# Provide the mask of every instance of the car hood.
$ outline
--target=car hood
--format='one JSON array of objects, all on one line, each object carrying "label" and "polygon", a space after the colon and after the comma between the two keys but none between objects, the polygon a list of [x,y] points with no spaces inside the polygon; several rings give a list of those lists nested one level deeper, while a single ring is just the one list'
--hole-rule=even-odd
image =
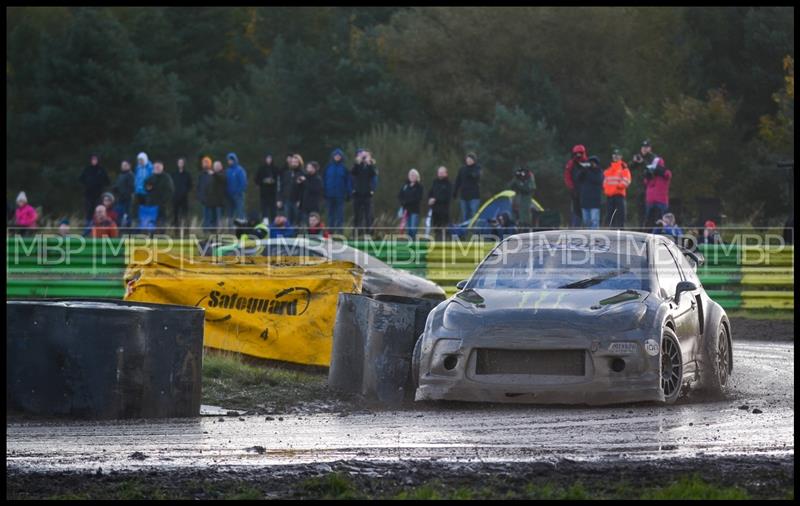
[{"label": "car hood", "polygon": [[398,269],[372,269],[368,268],[365,272],[362,283],[364,291],[373,294],[386,294],[425,298],[438,298],[442,300],[446,298],[444,290],[433,282]]},{"label": "car hood", "polygon": [[643,291],[629,290],[562,289],[558,290],[468,290],[457,293],[451,300],[451,305],[456,305],[450,314],[451,319],[461,320],[458,326],[465,325],[520,326],[528,328],[559,328],[563,327],[588,329],[627,330],[636,326],[646,312],[645,300],[649,294]]}]

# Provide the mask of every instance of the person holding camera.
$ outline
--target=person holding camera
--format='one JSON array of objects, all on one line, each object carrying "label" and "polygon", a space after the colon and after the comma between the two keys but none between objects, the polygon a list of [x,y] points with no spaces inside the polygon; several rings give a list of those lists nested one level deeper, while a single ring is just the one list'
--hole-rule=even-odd
[{"label": "person holding camera", "polygon": [[649,139],[642,142],[639,154],[633,156],[632,167],[636,170],[642,170],[644,174],[645,194],[645,209],[642,224],[644,228],[649,228],[661,217],[669,211],[669,188],[672,175],[671,171],[665,167],[665,163],[663,158],[653,153]]},{"label": "person holding camera", "polygon": [[378,171],[375,161],[368,150],[362,148],[357,150],[355,162],[351,170],[353,208],[355,220],[355,226],[358,231],[359,228],[369,233],[371,232],[373,219],[372,204],[372,198],[377,188]]},{"label": "person holding camera", "polygon": [[580,226],[582,219],[582,214],[578,188],[574,180],[576,169],[581,168],[588,169],[590,166],[585,146],[579,144],[572,147],[572,158],[566,163],[563,175],[565,184],[571,196],[571,211],[570,226],[575,227]]},{"label": "person holding camera", "polygon": [[536,187],[535,178],[533,174],[528,168],[521,166],[517,166],[514,172],[514,176],[509,184],[509,188],[515,192],[512,202],[512,211],[515,222],[521,227],[529,227],[534,224],[531,211],[532,203],[531,199]]},{"label": "person holding camera", "polygon": [[286,174],[287,186],[285,194],[285,204],[289,223],[294,226],[302,226],[302,221],[300,215],[300,202],[302,198],[302,186],[305,180],[304,163],[302,156],[296,153],[287,158],[288,164],[288,169]]}]

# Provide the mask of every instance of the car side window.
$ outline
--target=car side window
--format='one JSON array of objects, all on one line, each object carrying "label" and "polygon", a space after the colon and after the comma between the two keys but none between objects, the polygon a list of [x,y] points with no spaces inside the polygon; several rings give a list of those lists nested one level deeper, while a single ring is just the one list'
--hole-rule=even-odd
[{"label": "car side window", "polygon": [[695,270],[695,266],[693,261],[685,255],[679,249],[675,248],[672,251],[673,255],[678,261],[681,270],[685,279],[693,283],[698,287],[702,286],[700,280]]},{"label": "car side window", "polygon": [[680,271],[673,257],[665,244],[659,242],[655,249],[654,265],[659,282],[659,286],[664,289],[668,298],[674,297],[677,284],[682,280]]}]

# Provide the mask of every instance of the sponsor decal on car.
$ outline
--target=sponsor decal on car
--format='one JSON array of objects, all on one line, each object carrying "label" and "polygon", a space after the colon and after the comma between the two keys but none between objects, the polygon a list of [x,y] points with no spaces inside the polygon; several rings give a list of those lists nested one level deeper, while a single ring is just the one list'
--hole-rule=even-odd
[{"label": "sponsor decal on car", "polygon": [[638,348],[637,343],[633,342],[616,342],[610,344],[608,350],[613,353],[620,354],[632,354],[637,352]]},{"label": "sponsor decal on car", "polygon": [[648,339],[644,345],[646,353],[651,356],[655,356],[659,354],[660,350],[660,346],[656,341],[652,339]]}]

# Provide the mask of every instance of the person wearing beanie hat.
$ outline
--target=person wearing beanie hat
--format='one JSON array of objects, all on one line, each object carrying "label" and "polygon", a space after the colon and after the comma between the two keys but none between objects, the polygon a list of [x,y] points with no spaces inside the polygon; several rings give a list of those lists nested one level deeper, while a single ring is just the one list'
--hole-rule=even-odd
[{"label": "person wearing beanie hat", "polygon": [[581,144],[573,145],[571,152],[572,156],[565,165],[563,176],[565,185],[570,193],[571,199],[571,207],[570,226],[575,227],[579,226],[582,220],[582,214],[578,188],[575,182],[575,175],[578,168],[589,168],[588,158],[585,146]]},{"label": "person wearing beanie hat", "polygon": [[700,239],[700,244],[722,244],[722,239],[717,229],[716,224],[713,220],[707,220],[704,225],[703,233]]},{"label": "person wearing beanie hat", "polygon": [[228,167],[226,171],[227,185],[227,190],[229,202],[229,218],[232,222],[233,218],[246,219],[245,200],[245,194],[247,187],[247,178],[245,168],[239,164],[238,156],[232,152],[226,156]]},{"label": "person wearing beanie hat", "polygon": [[625,224],[626,210],[626,193],[631,181],[630,171],[627,165],[622,158],[621,150],[615,148],[612,152],[612,161],[608,168],[604,171],[603,189],[607,199],[608,218],[609,226],[613,228],[624,228]]},{"label": "person wearing beanie hat", "polygon": [[473,152],[469,152],[465,157],[465,165],[460,168],[454,185],[453,198],[460,198],[460,205],[462,222],[470,220],[477,212],[480,205],[480,185],[481,167],[477,162],[477,155]]},{"label": "person wearing beanie hat", "polygon": [[325,199],[327,204],[329,224],[332,229],[336,232],[340,230],[344,223],[344,211],[345,201],[349,199],[352,192],[352,183],[346,163],[343,149],[337,148],[332,151],[329,162],[326,166],[323,173]]},{"label": "person wearing beanie hat", "polygon": [[25,192],[21,190],[16,199],[17,206],[15,213],[14,225],[21,228],[20,235],[27,235],[33,231],[36,227],[36,222],[38,218],[38,215],[36,211],[28,202],[27,196]]},{"label": "person wearing beanie hat", "polygon": [[114,209],[114,205],[115,199],[113,194],[109,192],[104,192],[101,197],[101,201],[102,205],[106,208],[106,214],[109,219],[113,220],[116,225],[119,226],[119,217],[117,213]]},{"label": "person wearing beanie hat", "polygon": [[90,164],[84,168],[79,178],[80,183],[84,186],[84,198],[87,224],[91,222],[94,214],[94,210],[100,199],[101,194],[110,183],[110,180],[106,171],[99,163],[99,156],[93,153],[90,157]]}]

